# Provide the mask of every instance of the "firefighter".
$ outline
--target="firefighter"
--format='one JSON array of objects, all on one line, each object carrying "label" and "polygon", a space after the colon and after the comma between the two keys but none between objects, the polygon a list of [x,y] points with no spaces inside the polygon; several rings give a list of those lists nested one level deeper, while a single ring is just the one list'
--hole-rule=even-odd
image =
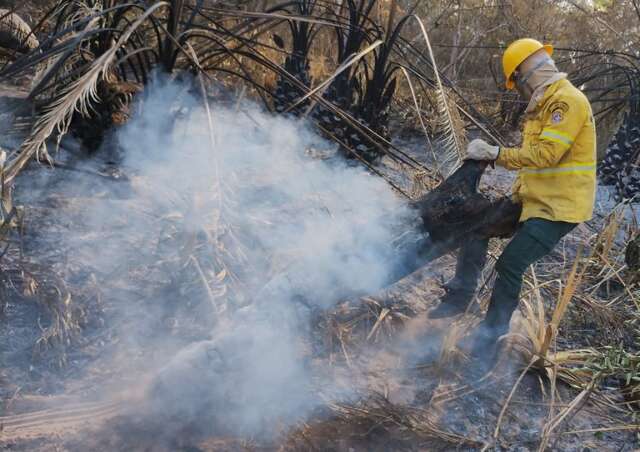
[{"label": "firefighter", "polygon": [[[491,161],[509,170],[517,170],[518,174],[512,195],[523,204],[517,231],[499,258],[495,267],[497,276],[486,316],[472,336],[472,355],[477,357],[497,350],[498,338],[507,332],[512,313],[517,308],[524,274],[529,266],[550,252],[560,240],[580,223],[592,217],[596,187],[596,139],[594,119],[589,101],[584,94],[567,80],[566,74],[558,71],[552,58],[553,48],[532,39],[520,39],[509,45],[503,56],[503,67],[507,90],[516,89],[527,105],[521,146],[514,148],[494,146],[480,139],[472,140],[467,148],[468,159]],[[439,306],[430,312],[430,318],[442,318],[464,313],[473,297],[479,276],[485,263],[488,244],[488,240],[480,240],[465,245],[459,252],[455,277],[445,288],[447,292]]]}]

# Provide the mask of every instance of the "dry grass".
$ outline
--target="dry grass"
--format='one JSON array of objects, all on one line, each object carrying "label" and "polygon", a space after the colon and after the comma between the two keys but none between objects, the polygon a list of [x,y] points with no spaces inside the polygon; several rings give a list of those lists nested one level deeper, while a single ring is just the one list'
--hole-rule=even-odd
[{"label": "dry grass", "polygon": [[293,432],[288,439],[288,446],[284,450],[300,450],[300,448],[309,448],[313,450],[322,450],[335,449],[346,450],[350,447],[380,450],[384,448],[410,448],[419,443],[431,450],[445,450],[455,447],[464,447],[479,448],[485,444],[481,441],[447,431],[432,420],[432,415],[429,410],[407,407],[394,404],[381,394],[372,394],[358,404],[331,404],[329,408],[332,414],[328,420],[305,425]]},{"label": "dry grass", "polygon": [[[624,220],[624,207],[619,206],[606,220],[600,232],[592,239],[591,254],[583,259],[579,251],[567,276],[552,283],[552,286],[559,286],[557,303],[548,322],[543,292],[549,293],[548,281],[541,282],[533,270],[528,296],[523,299],[524,315],[516,324],[525,334],[516,336],[516,346],[522,354],[524,362],[529,362],[527,368],[535,367],[543,372],[551,384],[551,402],[548,420],[544,427],[539,447],[540,452],[547,449],[562,425],[567,425],[572,417],[587,404],[589,399],[595,397],[597,405],[618,411],[618,404],[604,392],[601,383],[607,377],[625,375],[626,383],[622,385],[620,395],[637,393],[635,364],[638,360],[638,352],[616,351],[606,346],[559,350],[557,343],[561,323],[566,314],[572,300],[579,300],[589,308],[604,312],[621,307],[623,301],[632,318],[637,317],[637,288],[623,277],[622,269],[618,267],[621,254],[620,250],[619,233]],[[565,406],[556,413],[554,408],[558,380],[581,390],[570,404]],[[604,302],[598,299],[597,289],[611,278],[616,278],[622,287],[620,296],[612,302]],[[601,315],[595,318],[609,319],[618,317],[609,315]]]}]

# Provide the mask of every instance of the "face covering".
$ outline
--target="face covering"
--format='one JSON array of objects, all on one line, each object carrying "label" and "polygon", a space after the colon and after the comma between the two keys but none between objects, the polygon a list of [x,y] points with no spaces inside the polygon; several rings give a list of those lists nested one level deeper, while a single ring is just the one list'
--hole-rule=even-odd
[{"label": "face covering", "polygon": [[528,113],[533,112],[544,95],[547,87],[557,81],[567,77],[567,73],[559,72],[554,63],[550,58],[546,58],[533,67],[533,68],[523,75],[523,79],[518,83],[523,87],[518,90],[524,95],[531,94],[526,111]]}]

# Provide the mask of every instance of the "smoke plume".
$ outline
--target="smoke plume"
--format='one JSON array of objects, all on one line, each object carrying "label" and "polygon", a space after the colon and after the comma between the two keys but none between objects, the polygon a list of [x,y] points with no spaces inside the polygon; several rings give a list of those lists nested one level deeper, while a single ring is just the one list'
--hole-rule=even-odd
[{"label": "smoke plume", "polygon": [[101,247],[84,236],[71,238],[76,259],[103,276],[103,284],[144,294],[137,300],[119,295],[112,322],[118,321],[129,346],[157,357],[152,365],[142,358],[131,358],[131,367],[161,366],[151,385],[146,411],[182,423],[203,423],[209,428],[249,435],[268,433],[303,419],[328,395],[348,396],[348,388],[337,388],[325,372],[318,372],[313,363],[313,335],[309,323],[313,312],[327,308],[348,297],[372,293],[389,284],[403,262],[397,247],[415,237],[416,214],[382,179],[333,155],[333,145],[319,137],[303,121],[269,114],[249,102],[220,106],[212,102],[210,117],[194,84],[159,81],[147,89],[134,117],[116,136],[122,165],[131,182],[131,191],[124,199],[104,199],[87,207],[86,220],[101,235]]}]

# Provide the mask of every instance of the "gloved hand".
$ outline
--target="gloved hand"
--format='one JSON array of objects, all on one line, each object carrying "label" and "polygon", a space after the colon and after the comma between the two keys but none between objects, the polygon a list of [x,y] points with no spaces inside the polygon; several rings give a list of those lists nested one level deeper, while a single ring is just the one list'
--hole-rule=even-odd
[{"label": "gloved hand", "polygon": [[481,139],[473,139],[469,144],[467,148],[467,159],[486,161],[493,161],[497,159],[499,152],[499,147],[491,145]]}]

